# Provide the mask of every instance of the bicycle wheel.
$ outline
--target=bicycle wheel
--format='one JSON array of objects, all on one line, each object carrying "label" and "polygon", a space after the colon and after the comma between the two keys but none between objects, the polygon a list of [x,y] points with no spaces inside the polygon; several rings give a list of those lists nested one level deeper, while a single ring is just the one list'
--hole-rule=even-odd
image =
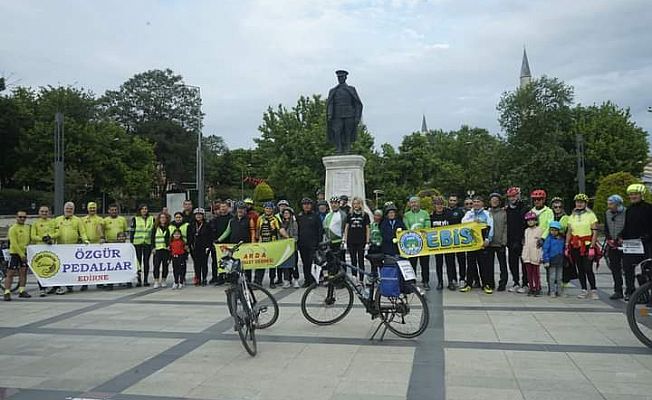
[{"label": "bicycle wheel", "polygon": [[330,282],[323,284],[314,283],[306,289],[301,300],[301,309],[305,318],[312,323],[318,325],[330,325],[340,321],[349,313],[353,305],[353,292],[350,286],[344,282]]},{"label": "bicycle wheel", "polygon": [[231,294],[231,308],[233,311],[232,316],[233,314],[236,329],[244,348],[251,356],[255,356],[257,352],[257,345],[255,335],[255,321],[253,317],[252,311],[244,299],[244,297],[240,291]]},{"label": "bicycle wheel", "polygon": [[269,291],[260,285],[252,282],[248,284],[250,293],[252,300],[254,316],[256,317],[256,329],[264,329],[270,327],[277,321],[279,314],[279,307],[277,301]]},{"label": "bicycle wheel", "polygon": [[409,293],[403,293],[397,297],[385,297],[380,295],[378,290],[375,295],[375,301],[381,319],[388,329],[398,336],[405,338],[413,338],[418,336],[425,331],[429,323],[429,309],[425,298],[413,284]]},{"label": "bicycle wheel", "polygon": [[638,288],[631,296],[626,309],[626,313],[629,326],[634,335],[646,346],[652,348],[652,315],[650,315],[652,312],[652,281],[649,281]]},{"label": "bicycle wheel", "polygon": [[[8,289],[12,292],[16,292],[18,290],[19,286],[19,279],[17,275],[17,273],[14,277],[12,287]],[[4,293],[5,287],[6,269],[5,271],[0,272],[0,288]]]}]

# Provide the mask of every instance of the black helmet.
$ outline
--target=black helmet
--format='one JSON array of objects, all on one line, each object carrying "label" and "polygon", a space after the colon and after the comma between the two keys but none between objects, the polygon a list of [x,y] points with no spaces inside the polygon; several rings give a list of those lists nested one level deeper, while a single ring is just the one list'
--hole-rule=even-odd
[{"label": "black helmet", "polygon": [[325,201],[325,200],[321,200],[317,202],[317,205],[318,207],[324,205],[322,206],[327,206],[328,208],[328,202]]},{"label": "black helmet", "polygon": [[304,204],[313,204],[313,200],[309,198],[306,197],[301,200],[301,204],[303,205]]},{"label": "black helmet", "polygon": [[242,201],[238,201],[236,204],[236,209],[245,209],[247,208],[246,204]]}]

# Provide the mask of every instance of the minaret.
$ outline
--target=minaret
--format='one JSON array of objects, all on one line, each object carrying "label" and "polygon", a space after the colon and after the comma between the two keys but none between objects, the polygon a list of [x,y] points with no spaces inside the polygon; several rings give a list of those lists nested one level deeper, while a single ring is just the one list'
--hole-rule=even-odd
[{"label": "minaret", "polygon": [[523,53],[522,64],[520,74],[520,87],[522,88],[524,87],[531,82],[532,78],[530,70],[529,64],[525,47],[524,46]]},{"label": "minaret", "polygon": [[427,126],[425,114],[423,114],[421,128],[421,133],[426,133],[428,132],[428,128]]}]

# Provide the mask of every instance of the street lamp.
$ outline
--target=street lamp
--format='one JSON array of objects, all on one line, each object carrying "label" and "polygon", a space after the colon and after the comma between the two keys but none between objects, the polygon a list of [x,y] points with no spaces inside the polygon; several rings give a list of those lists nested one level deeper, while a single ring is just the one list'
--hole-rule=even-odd
[{"label": "street lamp", "polygon": [[378,206],[379,196],[384,195],[384,191],[379,189],[374,189],[373,192],[375,196],[375,209],[378,209]]},{"label": "street lamp", "polygon": [[59,215],[63,214],[64,194],[64,126],[64,114],[58,111],[55,115],[54,144],[54,211],[55,215]]},{"label": "street lamp", "polygon": [[245,169],[247,169],[251,168],[251,164],[247,164],[241,168],[241,199],[244,200],[244,175]]},{"label": "street lamp", "polygon": [[184,84],[183,86],[187,88],[193,89],[196,93],[200,101],[200,108],[195,127],[197,134],[196,164],[196,185],[198,193],[198,208],[204,208],[204,179],[202,145],[201,115],[201,98],[200,87],[191,85]]}]

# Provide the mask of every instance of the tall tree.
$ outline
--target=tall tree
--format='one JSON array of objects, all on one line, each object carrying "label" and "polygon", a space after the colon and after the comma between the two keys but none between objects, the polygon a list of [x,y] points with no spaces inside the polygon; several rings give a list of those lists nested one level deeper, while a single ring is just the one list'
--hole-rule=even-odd
[{"label": "tall tree", "polygon": [[128,132],[134,132],[138,126],[144,123],[158,121],[171,121],[187,130],[196,131],[201,128],[201,123],[203,116],[201,109],[201,98],[197,88],[184,84],[182,76],[176,74],[170,69],[161,70],[155,69],[135,75],[124,83],[116,91],[108,90],[100,100],[105,113],[126,128]]}]

